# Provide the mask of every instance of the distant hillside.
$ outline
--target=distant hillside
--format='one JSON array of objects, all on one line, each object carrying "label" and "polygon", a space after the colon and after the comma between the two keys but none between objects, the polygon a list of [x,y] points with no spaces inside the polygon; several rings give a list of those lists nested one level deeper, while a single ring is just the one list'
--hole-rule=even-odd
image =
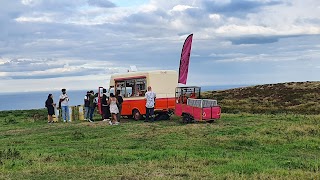
[{"label": "distant hillside", "polygon": [[235,113],[241,112],[256,113],[288,113],[311,114],[320,114],[320,82],[312,82],[309,81],[305,82],[293,82],[273,84],[258,85],[254,86],[218,91],[211,91],[203,92],[202,95],[203,98],[217,99],[219,104],[222,108],[222,112]]}]

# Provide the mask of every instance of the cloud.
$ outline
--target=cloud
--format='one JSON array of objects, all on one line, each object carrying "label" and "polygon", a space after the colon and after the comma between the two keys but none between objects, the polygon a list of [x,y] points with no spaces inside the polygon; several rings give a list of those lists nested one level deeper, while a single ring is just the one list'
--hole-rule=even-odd
[{"label": "cloud", "polygon": [[[285,0],[230,0],[226,1],[210,0],[202,0],[190,1],[180,0],[172,1],[166,0],[160,1],[156,0],[144,1],[119,1],[97,0],[11,0],[0,2],[0,24],[1,28],[0,39],[0,85],[6,79],[12,86],[15,79],[20,82],[24,79],[34,83],[55,80],[60,81],[64,78],[71,80],[77,78],[79,82],[83,79],[110,75],[115,72],[124,72],[131,65],[136,65],[139,70],[166,69],[177,70],[182,46],[187,35],[193,32],[194,36],[190,65],[190,76],[198,77],[204,81],[212,82],[208,77],[218,76],[222,78],[218,83],[228,83],[230,79],[240,77],[247,78],[246,74],[258,75],[258,73],[267,74],[279,73],[275,67],[285,70],[283,62],[310,62],[309,68],[320,66],[315,60],[320,58],[319,49],[320,36],[319,13],[320,2],[315,0],[307,0],[303,2],[296,0],[289,1]],[[312,74],[307,72],[301,76],[313,78]],[[262,69],[261,64],[269,69]],[[304,63],[296,63],[296,67]],[[231,77],[223,79],[224,75]],[[250,81],[249,78],[242,81]]]},{"label": "cloud", "polygon": [[178,12],[185,11],[185,10],[194,8],[194,7],[186,5],[177,5],[173,7],[171,11],[171,12],[178,11]]},{"label": "cloud", "polygon": [[124,18],[124,20],[132,25],[141,24],[139,25],[144,25],[145,27],[150,26],[152,26],[160,22],[162,18],[160,17],[165,17],[166,15],[167,14],[162,11],[158,11],[154,12],[142,12],[136,13],[131,15],[126,18]]},{"label": "cloud", "polygon": [[62,67],[62,65],[54,64],[52,60],[50,60],[44,63],[42,61],[44,60],[37,60],[19,59],[10,59],[12,60],[7,60],[2,62],[0,65],[0,71],[5,72],[23,72],[38,71],[42,71],[51,68],[55,68]]},{"label": "cloud", "polygon": [[209,14],[209,18],[213,20],[214,21],[220,21],[221,19],[221,15],[217,14]]},{"label": "cloud", "polygon": [[60,0],[22,0],[21,3],[27,7],[25,8],[30,8],[30,10],[37,11],[56,11],[54,12],[61,11],[69,11],[76,7],[78,7],[85,3],[87,1],[83,0],[70,0],[66,1]]},{"label": "cloud", "polygon": [[104,75],[106,76],[100,75],[89,75],[87,76],[79,76],[65,77],[61,77],[46,79],[13,79],[15,80],[10,79],[0,80],[0,86],[4,88],[2,88],[2,93],[5,92],[10,92],[33,91],[49,91],[51,92],[55,90],[61,90],[61,88],[65,88],[68,90],[82,90],[86,89],[90,90],[92,89],[94,90],[98,88],[96,87],[103,86],[109,84],[110,76],[111,75]]},{"label": "cloud", "polygon": [[245,25],[247,26],[239,25],[231,24],[233,25],[228,25],[222,26],[215,30],[217,34],[229,34],[229,36],[236,35],[241,35],[258,34],[271,34],[276,33],[276,30],[273,29],[269,27],[258,26],[252,25],[253,26]]},{"label": "cloud", "polygon": [[306,37],[310,37],[314,36],[312,34],[308,35],[309,34],[303,35],[289,35],[290,34],[286,35],[266,36],[260,35],[252,36],[254,35],[248,36],[242,36],[227,38],[229,40],[235,45],[252,44],[262,44],[275,43],[282,39],[287,38],[291,38]]},{"label": "cloud", "polygon": [[261,36],[258,36],[254,37],[239,37],[230,39],[231,43],[235,45],[248,44],[261,44],[274,43],[278,41],[280,39],[277,37],[267,37]]},{"label": "cloud", "polygon": [[107,0],[88,0],[88,4],[92,6],[94,6],[106,8],[112,8],[117,6],[112,2]]},{"label": "cloud", "polygon": [[280,1],[260,1],[240,0],[220,1],[214,0],[210,0],[208,1],[201,1],[203,2],[203,6],[208,12],[213,13],[222,13],[228,16],[238,16],[242,17],[250,13],[254,13],[259,11],[263,8],[269,6],[273,6],[282,4],[282,2]]},{"label": "cloud", "polygon": [[36,16],[38,17],[21,17],[14,19],[18,22],[43,22],[47,23],[52,22],[54,21],[50,18],[48,17],[40,17]]},{"label": "cloud", "polygon": [[67,77],[82,76],[104,74],[112,74],[117,72],[121,72],[126,71],[122,68],[119,68],[111,63],[106,61],[102,62],[92,61],[87,62],[79,60],[71,60],[43,59],[2,59],[0,65],[0,71],[3,72],[0,76],[0,79],[43,79],[48,78]]}]

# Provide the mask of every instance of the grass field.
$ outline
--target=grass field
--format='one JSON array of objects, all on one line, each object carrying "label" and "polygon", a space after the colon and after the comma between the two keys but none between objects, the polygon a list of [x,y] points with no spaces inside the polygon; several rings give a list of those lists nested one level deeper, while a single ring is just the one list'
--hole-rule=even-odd
[{"label": "grass field", "polygon": [[179,118],[174,117],[170,120],[151,123],[145,123],[141,121],[133,121],[125,122],[118,126],[110,126],[103,122],[90,123],[86,122],[80,122],[47,124],[43,111],[36,116],[35,111],[26,111],[0,112],[0,179],[320,179],[320,116],[314,115],[264,115],[242,114],[222,114],[222,119],[210,124],[206,123],[181,124]]}]

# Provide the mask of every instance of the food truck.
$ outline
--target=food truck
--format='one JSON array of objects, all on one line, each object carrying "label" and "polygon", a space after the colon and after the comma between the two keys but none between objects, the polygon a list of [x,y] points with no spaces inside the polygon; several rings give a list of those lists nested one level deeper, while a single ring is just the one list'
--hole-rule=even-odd
[{"label": "food truck", "polygon": [[[156,71],[135,72],[131,72],[120,74],[115,74],[111,75],[108,91],[109,93],[113,93],[115,94],[117,90],[120,90],[123,100],[121,115],[126,116],[135,120],[141,119],[146,113],[146,110],[145,103],[146,105],[145,94],[147,91],[148,86],[152,86],[152,91],[156,93],[155,110],[155,114],[166,113],[170,113],[174,111],[175,105],[175,89],[178,85],[178,73],[173,70],[154,70]],[[99,87],[99,97],[103,91],[103,87]],[[99,112],[102,114],[101,107],[101,103],[98,103]]]}]

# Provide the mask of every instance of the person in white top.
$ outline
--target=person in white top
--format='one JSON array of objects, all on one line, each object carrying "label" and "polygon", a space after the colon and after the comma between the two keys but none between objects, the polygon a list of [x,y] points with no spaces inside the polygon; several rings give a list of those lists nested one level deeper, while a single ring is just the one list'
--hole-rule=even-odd
[{"label": "person in white top", "polygon": [[62,94],[60,96],[61,108],[63,121],[66,122],[66,121],[71,122],[70,119],[69,111],[69,107],[68,104],[69,100],[68,96],[66,92],[66,89],[62,89]]},{"label": "person in white top", "polygon": [[151,86],[148,86],[148,90],[145,94],[146,104],[146,118],[145,122],[148,122],[149,120],[149,116],[151,116],[151,120],[153,123],[154,119],[154,110],[156,97],[156,93],[152,91],[152,90]]},{"label": "person in white top", "polygon": [[108,104],[109,104],[110,108],[110,112],[112,115],[112,121],[109,121],[109,124],[112,125],[117,125],[120,123],[117,120],[117,115],[119,112],[119,110],[117,106],[118,101],[117,99],[113,93],[110,93],[110,96]]}]

